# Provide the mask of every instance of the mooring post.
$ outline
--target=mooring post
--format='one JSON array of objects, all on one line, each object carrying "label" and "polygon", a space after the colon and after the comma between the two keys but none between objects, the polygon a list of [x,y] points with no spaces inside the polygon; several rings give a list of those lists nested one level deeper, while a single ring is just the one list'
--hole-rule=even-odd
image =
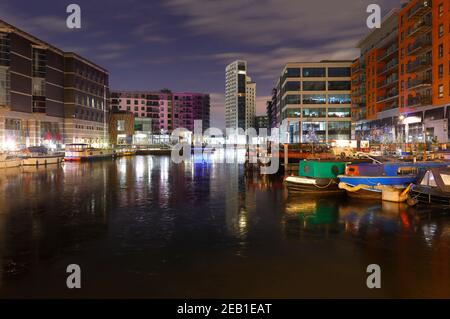
[{"label": "mooring post", "polygon": [[288,165],[289,161],[288,154],[288,145],[286,142],[284,145],[284,162],[285,170],[287,173],[288,169]]}]

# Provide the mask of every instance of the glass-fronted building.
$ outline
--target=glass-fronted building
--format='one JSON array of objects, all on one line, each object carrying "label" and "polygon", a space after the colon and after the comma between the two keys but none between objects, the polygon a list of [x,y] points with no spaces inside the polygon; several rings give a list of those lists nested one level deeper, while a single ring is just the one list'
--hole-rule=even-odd
[{"label": "glass-fronted building", "polygon": [[[351,136],[351,67],[352,61],[323,61],[315,63],[303,62],[287,63],[284,68],[274,90],[277,94],[272,109],[279,110],[278,119],[276,126],[280,128],[280,141],[290,143],[296,143],[331,142],[337,140],[349,140]],[[274,123],[270,123],[273,128]]]}]

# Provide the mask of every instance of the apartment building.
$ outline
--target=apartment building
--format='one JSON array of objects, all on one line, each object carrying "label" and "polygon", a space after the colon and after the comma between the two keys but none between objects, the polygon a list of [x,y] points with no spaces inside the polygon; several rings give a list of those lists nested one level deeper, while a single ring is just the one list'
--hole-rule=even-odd
[{"label": "apartment building", "polygon": [[168,90],[160,91],[111,91],[111,108],[113,112],[118,111],[125,111],[132,112],[136,118],[145,118],[151,120],[151,129],[153,134],[167,134],[178,128],[185,128],[190,131],[194,131],[194,120],[201,120],[203,130],[210,128],[210,98],[208,94],[185,92],[174,93]]},{"label": "apartment building", "polygon": [[320,62],[291,62],[286,64],[273,90],[273,95],[270,107],[270,111],[267,115],[270,120],[270,127],[280,127],[280,141],[292,143],[330,142],[336,140],[349,140],[351,136],[351,71],[352,61],[322,61]]},{"label": "apartment building", "polygon": [[[443,0],[412,0],[403,2],[402,7],[391,12],[384,20],[381,28],[372,32],[360,41],[361,57],[354,62],[352,69],[352,116],[355,121],[356,137],[378,143],[395,142],[399,143],[426,142],[436,138],[443,143],[448,142],[450,110],[448,106],[450,102],[450,2]],[[377,84],[375,90],[373,82]]]},{"label": "apartment building", "polygon": [[239,128],[245,130],[253,126],[256,106],[256,83],[251,80],[247,73],[247,61],[236,60],[225,67],[225,102],[226,128],[238,129]]},{"label": "apartment building", "polygon": [[393,139],[393,134],[391,130],[393,118],[398,113],[399,101],[399,59],[398,10],[392,10],[384,19],[382,23],[382,28],[373,30],[357,44],[361,54],[359,58],[355,60],[352,66],[352,117],[356,124],[354,125],[355,133],[357,139],[378,139],[382,140]]},{"label": "apartment building", "polygon": [[41,145],[56,146],[74,142],[81,142],[99,146],[108,142],[107,133],[108,88],[109,76],[108,71],[88,60],[74,53],[65,52],[1,20],[0,22],[0,149],[13,149],[19,147]]}]

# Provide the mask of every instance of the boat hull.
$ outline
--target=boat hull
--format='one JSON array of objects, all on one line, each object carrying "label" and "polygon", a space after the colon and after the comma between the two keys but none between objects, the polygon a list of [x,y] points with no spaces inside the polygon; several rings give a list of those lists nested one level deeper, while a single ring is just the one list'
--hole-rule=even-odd
[{"label": "boat hull", "polygon": [[445,208],[450,208],[450,194],[442,191],[434,187],[418,185],[414,185],[416,186],[412,187],[409,193],[409,198],[413,200],[416,204],[420,205],[433,206],[437,206]]},{"label": "boat hull", "polygon": [[399,186],[403,185],[408,186],[410,183],[414,183],[417,179],[417,175],[411,175],[389,176],[356,176],[338,175],[340,182],[345,183],[351,186],[361,185],[376,186],[380,185],[383,186]]},{"label": "boat hull", "polygon": [[60,164],[63,160],[63,156],[37,156],[35,157],[29,157],[23,158],[23,165],[26,166],[30,166],[49,165],[56,165]]},{"label": "boat hull", "polygon": [[339,187],[342,189],[346,190],[348,196],[353,198],[368,199],[377,199],[381,200],[383,197],[383,188],[389,187],[391,190],[396,188],[400,190],[405,189],[409,185],[417,180],[417,175],[397,176],[347,176],[339,175],[340,182]]},{"label": "boat hull", "polygon": [[113,157],[113,152],[109,150],[96,150],[92,151],[78,151],[80,152],[72,151],[66,151],[65,154],[64,160],[67,161],[88,161],[92,160],[109,158]]},{"label": "boat hull", "polygon": [[323,178],[318,179],[305,177],[288,177],[285,181],[289,194],[296,195],[306,194],[310,195],[314,194],[321,195],[341,195],[345,194],[345,190],[339,189],[337,179]]},{"label": "boat hull", "polygon": [[5,161],[0,161],[0,169],[12,168],[16,167],[20,167],[22,164],[22,160],[3,160]]}]

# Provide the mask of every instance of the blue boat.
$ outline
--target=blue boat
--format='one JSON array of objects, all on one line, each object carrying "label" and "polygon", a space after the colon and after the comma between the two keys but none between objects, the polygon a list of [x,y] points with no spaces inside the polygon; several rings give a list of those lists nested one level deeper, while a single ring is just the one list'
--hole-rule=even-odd
[{"label": "blue boat", "polygon": [[339,175],[339,188],[345,189],[350,197],[355,197],[369,199],[381,199],[383,189],[388,188],[402,190],[414,183],[429,169],[435,167],[446,167],[450,165],[450,162],[418,162],[414,163],[402,162],[394,162],[390,163],[364,163],[347,165],[345,175]]}]

